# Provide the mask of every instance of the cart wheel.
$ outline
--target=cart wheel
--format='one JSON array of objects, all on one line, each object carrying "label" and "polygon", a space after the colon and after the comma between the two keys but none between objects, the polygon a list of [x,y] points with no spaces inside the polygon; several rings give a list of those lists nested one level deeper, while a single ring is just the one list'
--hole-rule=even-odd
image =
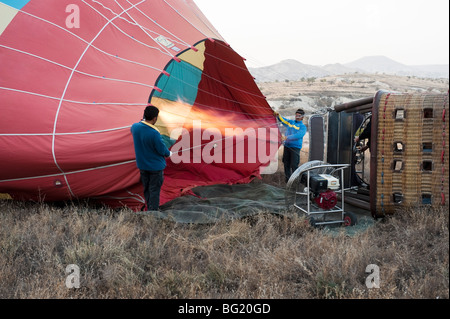
[{"label": "cart wheel", "polygon": [[350,226],[352,226],[356,224],[357,222],[357,218],[355,214],[350,212],[345,212],[344,215],[344,219],[343,217],[344,222],[343,224],[345,227]]}]

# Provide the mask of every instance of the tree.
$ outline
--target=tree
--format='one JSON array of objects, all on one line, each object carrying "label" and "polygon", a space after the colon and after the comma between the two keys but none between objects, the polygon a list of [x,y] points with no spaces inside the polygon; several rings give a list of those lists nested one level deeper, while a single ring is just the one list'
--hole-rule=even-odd
[{"label": "tree", "polygon": [[307,83],[309,87],[310,86],[315,82],[316,78],[315,77],[311,77],[307,79]]}]

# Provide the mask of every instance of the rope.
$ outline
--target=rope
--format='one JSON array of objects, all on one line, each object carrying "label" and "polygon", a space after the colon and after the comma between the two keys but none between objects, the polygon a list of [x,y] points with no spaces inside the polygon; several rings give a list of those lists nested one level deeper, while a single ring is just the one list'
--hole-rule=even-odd
[{"label": "rope", "polygon": [[[143,32],[155,42],[168,53],[168,55],[172,57],[172,59],[179,60],[176,56],[169,51],[165,46],[160,43],[149,34],[142,26],[138,24],[134,18],[127,12],[125,12],[136,24]],[[115,0],[116,4],[123,10],[125,9]]]},{"label": "rope", "polygon": [[[82,0],[82,2],[89,6],[91,8],[106,20],[108,21],[107,25],[110,24],[114,26],[117,30],[129,38],[138,43],[148,48],[156,50],[163,54],[173,58],[173,55],[169,52],[163,47],[167,52],[162,51],[160,48],[151,46],[136,39],[135,38],[124,31],[115,24],[112,22],[105,16],[96,9],[89,4],[84,1],[86,0]],[[111,21],[116,19],[120,15],[140,4],[146,1],[147,0],[142,0],[142,1],[135,5],[125,10],[121,13],[120,14],[115,16]],[[159,45],[159,43],[154,39],[150,36],[151,39]],[[93,0],[93,1],[98,3],[97,1]]]},{"label": "rope", "polygon": [[[203,92],[211,96],[219,98],[221,100],[247,106],[256,108],[267,109],[267,107],[264,107],[251,104],[245,103],[232,99],[227,98],[210,92],[202,89],[198,88],[198,91]],[[170,96],[174,99],[178,99],[178,96],[171,92],[165,92],[165,94]],[[197,103],[196,104],[208,107],[214,109],[220,109],[208,105]],[[195,88],[196,87],[191,84],[185,82],[181,80],[179,81],[187,85],[188,86]],[[259,113],[250,113],[246,112],[246,114],[252,114],[256,115]]]},{"label": "rope", "polygon": [[80,173],[91,171],[99,169],[102,169],[124,165],[137,162],[135,161],[137,160],[127,160],[129,161],[124,161],[119,163],[109,164],[107,165],[84,169],[73,171],[61,173],[52,174],[36,176],[28,177],[16,178],[12,179],[0,180],[0,183],[5,182],[18,181],[34,179],[53,177],[70,175]]},{"label": "rope", "polygon": [[[175,42],[180,41],[177,43],[180,43],[186,46],[186,47],[190,47],[192,48],[190,44],[178,37],[158,23],[153,19],[151,18],[137,7],[134,9],[136,9],[149,20],[168,33],[177,39],[177,41],[174,40],[170,38],[167,38],[173,42]],[[150,30],[150,29],[143,27],[146,29],[157,34],[159,34],[155,32]],[[128,0],[126,1],[131,5],[133,4]]]},{"label": "rope", "polygon": [[381,159],[380,157],[381,165],[381,182],[380,180],[381,186],[381,198],[380,202],[381,208],[383,215],[385,214],[385,202],[384,185],[385,163],[385,150],[386,152],[385,145],[386,123],[386,112],[389,99],[392,93],[388,93],[385,100],[384,107],[382,113],[382,122],[381,120],[382,127],[381,136],[382,142]]},{"label": "rope", "polygon": [[449,94],[449,90],[446,96],[445,96],[443,105],[442,110],[442,142],[441,163],[442,167],[441,170],[442,174],[441,183],[441,205],[445,205],[446,201],[445,194],[445,184],[446,186],[445,180],[448,175],[445,171],[445,159],[446,137],[446,127],[447,123],[446,118],[446,107],[448,99]]},{"label": "rope", "polygon": [[[135,26],[144,28],[146,30],[159,36],[160,34],[144,26],[140,26],[140,25],[129,20],[123,17],[119,17],[118,19],[120,19],[130,24]],[[115,16],[118,14],[113,10],[102,3],[98,1],[94,0],[91,1],[94,2],[100,5],[105,9],[109,11]],[[185,43],[169,38],[167,38],[171,41],[180,44],[186,45]],[[163,28],[163,27],[156,23],[156,21],[150,18],[149,17],[150,20],[163,29],[167,32],[170,33],[169,31]],[[145,15],[139,8],[135,7],[135,8],[143,14]],[[131,3],[127,0],[127,2],[131,5],[133,4]],[[187,45],[188,47],[190,46],[188,45]]]}]

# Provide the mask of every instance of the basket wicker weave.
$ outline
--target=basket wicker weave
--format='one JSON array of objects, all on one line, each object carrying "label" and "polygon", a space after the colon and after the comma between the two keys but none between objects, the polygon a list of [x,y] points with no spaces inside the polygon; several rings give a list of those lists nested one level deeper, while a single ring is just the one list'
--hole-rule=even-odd
[{"label": "basket wicker weave", "polygon": [[371,210],[373,216],[381,216],[394,213],[398,208],[425,205],[437,206],[449,204],[449,119],[448,94],[397,94],[380,91],[375,96],[372,112],[373,116],[372,135],[376,138],[372,143],[374,152],[371,158]]}]

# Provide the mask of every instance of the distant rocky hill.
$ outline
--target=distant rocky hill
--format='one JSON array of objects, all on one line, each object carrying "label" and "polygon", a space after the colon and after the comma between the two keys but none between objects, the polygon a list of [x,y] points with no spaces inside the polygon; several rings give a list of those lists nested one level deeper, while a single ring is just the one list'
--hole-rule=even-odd
[{"label": "distant rocky hill", "polygon": [[307,78],[319,78],[332,75],[351,74],[358,73],[376,74],[374,73],[407,76],[413,76],[427,78],[449,78],[449,65],[431,65],[409,66],[395,61],[383,56],[372,56],[368,57],[364,57],[353,62],[345,64],[330,64],[323,66],[316,66],[304,64],[296,60],[291,59],[282,61],[279,63],[269,66],[257,68],[249,68],[250,73],[254,76],[257,82],[292,81],[296,81]]},{"label": "distant rocky hill", "polygon": [[405,76],[382,74],[373,74],[354,73],[343,75],[333,75],[315,79],[316,80],[263,82],[258,83],[258,86],[272,108],[278,111],[284,116],[293,116],[297,108],[303,108],[307,114],[325,113],[336,105],[353,101],[363,98],[372,97],[380,90],[403,93],[414,94],[426,94],[430,93],[447,94],[449,87],[449,78],[444,79],[424,78]]}]

